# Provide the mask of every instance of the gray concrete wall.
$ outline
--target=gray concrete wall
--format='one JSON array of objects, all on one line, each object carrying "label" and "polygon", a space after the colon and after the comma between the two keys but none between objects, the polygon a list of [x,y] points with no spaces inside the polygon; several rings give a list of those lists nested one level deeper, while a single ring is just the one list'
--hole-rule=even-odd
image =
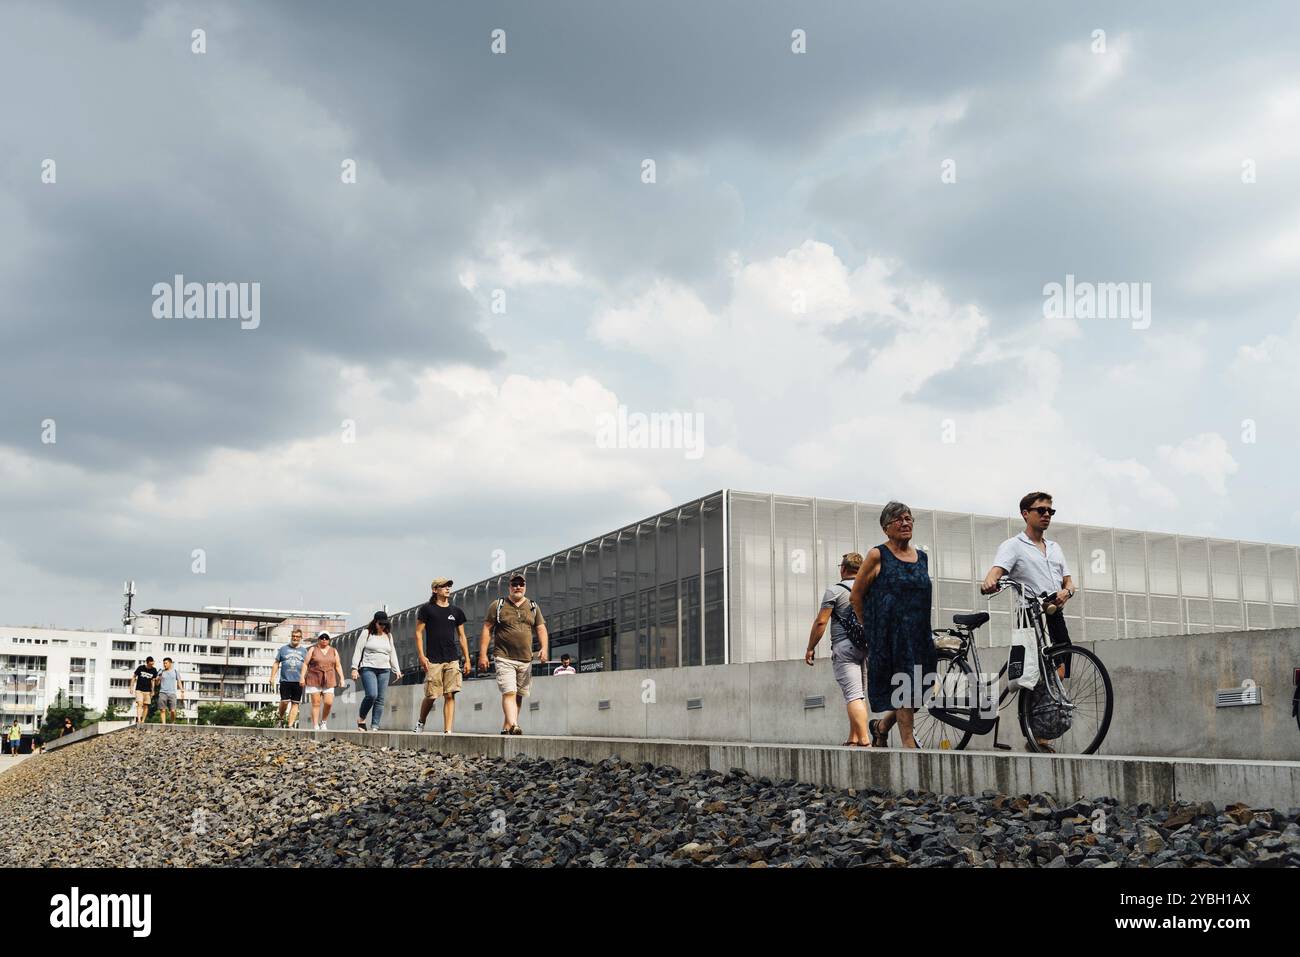
[{"label": "gray concrete wall", "polygon": [[356,731],[301,732],[267,729],[144,725],[145,734],[183,734],[215,730],[230,734],[277,736],[305,734],[367,746],[423,750],[509,759],[518,755],[599,761],[616,755],[624,761],[673,766],[688,774],[711,768],[723,772],[740,767],[752,776],[845,788],[883,788],[897,794],[912,789],[951,794],[978,794],[987,789],[1010,795],[1049,792],[1060,801],[1111,796],[1125,803],[1167,805],[1175,801],[1212,801],[1220,807],[1240,801],[1256,808],[1300,808],[1300,762],[1261,762],[938,751],[910,751],[629,738],[472,734],[361,733]]},{"label": "gray concrete wall", "polygon": [[[1300,760],[1300,730],[1290,712],[1293,669],[1300,665],[1300,628],[1118,640],[1084,644],[1103,658],[1112,677],[1116,699],[1114,717],[1101,753],[1265,760]],[[827,659],[818,659],[813,667],[792,661],[653,670],[638,670],[537,678],[519,723],[530,734],[837,745],[848,733],[844,708]],[[467,681],[457,701],[456,731],[496,734],[502,723],[500,699],[492,680]],[[384,727],[407,732],[413,727],[422,693],[419,685],[389,689]],[[1215,709],[1215,689],[1240,686],[1249,677],[1262,690],[1262,705]],[[353,729],[361,695],[351,691],[338,697],[331,728]],[[1006,708],[999,739],[1020,749],[1023,745],[1013,708]],[[983,649],[981,663],[986,670],[997,670],[1007,649]],[[972,739],[970,749],[992,750],[992,734]],[[821,695],[826,706],[805,709],[805,698]],[[432,729],[441,728],[441,703],[429,717]],[[689,699],[699,699],[699,709],[687,709]]]},{"label": "gray concrete wall", "polygon": [[101,721],[86,726],[70,734],[49,741],[44,744],[44,749],[48,751],[55,750],[91,738],[125,728],[130,726],[131,722],[127,721],[121,721],[105,722]]}]

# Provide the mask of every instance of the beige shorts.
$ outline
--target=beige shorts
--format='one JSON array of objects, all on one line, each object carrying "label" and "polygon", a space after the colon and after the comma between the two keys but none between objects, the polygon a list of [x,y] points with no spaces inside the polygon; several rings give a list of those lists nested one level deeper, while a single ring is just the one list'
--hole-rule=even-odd
[{"label": "beige shorts", "polygon": [[503,658],[498,656],[495,660],[495,668],[496,678],[499,690],[502,695],[513,693],[524,697],[529,694],[531,682],[531,662],[521,662]]},{"label": "beige shorts", "polygon": [[445,695],[458,693],[462,686],[462,671],[458,661],[450,662],[431,662],[425,678],[424,687],[424,694],[426,698],[435,698]]},{"label": "beige shorts", "polygon": [[149,705],[152,699],[152,692],[148,692],[136,690],[134,693],[135,699],[138,704]]}]

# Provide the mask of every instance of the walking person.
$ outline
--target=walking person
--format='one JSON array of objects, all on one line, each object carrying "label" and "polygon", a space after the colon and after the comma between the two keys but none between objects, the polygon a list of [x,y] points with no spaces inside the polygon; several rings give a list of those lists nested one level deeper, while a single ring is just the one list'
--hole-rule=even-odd
[{"label": "walking person", "polygon": [[455,698],[462,686],[462,675],[469,675],[470,657],[464,627],[467,617],[461,608],[450,603],[452,579],[436,578],[431,582],[432,594],[429,602],[421,606],[417,614],[415,641],[420,663],[425,673],[424,694],[419,719],[414,728],[415,733],[422,732],[429,713],[438,697],[443,697],[443,734],[452,734],[455,709]]},{"label": "walking person", "polygon": [[[298,724],[299,708],[303,693],[302,674],[302,666],[308,650],[303,644],[303,631],[295,627],[291,633],[289,642],[278,649],[272,668],[271,684],[276,687],[278,678],[278,688],[280,699],[278,709],[278,719],[283,727],[297,728]],[[286,708],[289,715],[286,721]]]},{"label": "walking person", "polygon": [[398,663],[398,657],[391,633],[391,624],[386,612],[381,610],[374,613],[363,637],[355,643],[352,665],[352,678],[360,681],[364,690],[364,696],[359,709],[357,728],[362,731],[367,731],[366,716],[372,713],[371,730],[377,731],[382,720],[384,701],[390,673],[399,681],[402,676]]},{"label": "walking person", "polygon": [[537,605],[526,597],[526,578],[518,574],[511,577],[508,597],[496,599],[489,605],[481,632],[478,667],[482,672],[488,668],[488,642],[495,640],[495,672],[502,703],[504,727],[500,734],[519,735],[523,733],[518,723],[519,710],[530,689],[534,635],[539,643],[539,661],[544,664],[548,662],[548,635],[544,617]]},{"label": "walking person", "polygon": [[309,697],[312,730],[317,731],[327,730],[328,717],[332,708],[335,688],[343,685],[345,680],[337,650],[332,647],[329,632],[321,631],[314,646],[309,650],[303,664],[305,674],[303,691]]},{"label": "walking person", "polygon": [[887,747],[889,729],[897,724],[904,748],[918,748],[913,733],[914,710],[924,706],[924,694],[936,678],[937,656],[931,629],[931,584],[927,555],[912,546],[913,520],[910,508],[901,502],[892,501],[883,508],[879,521],[888,541],[868,551],[854,579],[849,600],[855,614],[864,626],[868,647],[868,705],[880,717],[867,723],[872,747]]},{"label": "walking person", "polygon": [[833,673],[842,693],[848,714],[849,734],[843,746],[870,747],[866,694],[868,674],[866,649],[858,647],[849,639],[845,626],[848,617],[854,613],[850,598],[855,577],[863,562],[863,556],[855,551],[843,554],[839,569],[840,581],[828,587],[824,593],[819,612],[813,623],[805,656],[806,664],[813,666],[816,649],[829,623],[831,634],[831,657]]},{"label": "walking person", "polygon": [[[1035,597],[1047,593],[1058,608],[1055,613],[1045,615],[1046,627],[1051,644],[1072,644],[1062,610],[1076,592],[1063,550],[1057,542],[1046,539],[1045,534],[1055,513],[1052,496],[1042,490],[1026,494],[1020,501],[1020,511],[1026,529],[999,545],[992,567],[979,588],[982,594],[992,594],[998,590],[998,582],[1005,575],[1025,585]],[[1039,739],[1039,750],[1053,751],[1048,741]],[[1066,678],[1066,667],[1064,663],[1057,668],[1058,677]]]},{"label": "walking person", "polygon": [[15,756],[19,754],[21,743],[22,733],[20,725],[17,719],[15,719],[7,734],[9,745],[9,751],[11,755]]},{"label": "walking person", "polygon": [[574,675],[577,673],[572,664],[572,660],[570,655],[566,653],[561,656],[560,665],[551,673],[554,675]]},{"label": "walking person", "polygon": [[178,699],[183,701],[184,695],[183,681],[174,666],[173,658],[165,657],[163,661],[163,669],[159,674],[156,681],[158,689],[158,705],[160,722],[166,725],[169,714],[173,724],[176,720],[176,710]]},{"label": "walking person", "polygon": [[134,694],[136,706],[135,724],[143,724],[147,717],[158,673],[153,656],[148,656],[143,665],[137,667],[133,675],[135,680],[134,689]]}]

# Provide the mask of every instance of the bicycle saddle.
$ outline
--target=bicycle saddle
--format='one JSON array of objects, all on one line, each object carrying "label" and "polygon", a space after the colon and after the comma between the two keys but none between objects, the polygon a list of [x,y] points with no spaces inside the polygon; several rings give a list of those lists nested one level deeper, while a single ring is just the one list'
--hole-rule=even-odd
[{"label": "bicycle saddle", "polygon": [[952,621],[957,625],[975,629],[988,622],[990,618],[989,612],[980,612],[979,613],[961,614],[954,615]]}]

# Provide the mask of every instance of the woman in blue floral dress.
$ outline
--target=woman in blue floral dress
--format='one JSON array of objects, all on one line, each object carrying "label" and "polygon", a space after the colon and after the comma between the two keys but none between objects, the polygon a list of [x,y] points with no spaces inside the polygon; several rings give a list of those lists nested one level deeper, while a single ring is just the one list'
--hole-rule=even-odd
[{"label": "woman in blue floral dress", "polygon": [[935,681],[937,658],[931,630],[931,582],[926,554],[912,547],[913,518],[910,509],[901,502],[890,502],[881,512],[880,523],[887,536],[887,542],[870,550],[856,576],[850,598],[855,613],[863,623],[868,645],[868,704],[879,717],[869,722],[873,748],[886,746],[890,728],[897,722],[903,747],[917,748],[913,732],[913,711],[922,706],[925,692]]}]

